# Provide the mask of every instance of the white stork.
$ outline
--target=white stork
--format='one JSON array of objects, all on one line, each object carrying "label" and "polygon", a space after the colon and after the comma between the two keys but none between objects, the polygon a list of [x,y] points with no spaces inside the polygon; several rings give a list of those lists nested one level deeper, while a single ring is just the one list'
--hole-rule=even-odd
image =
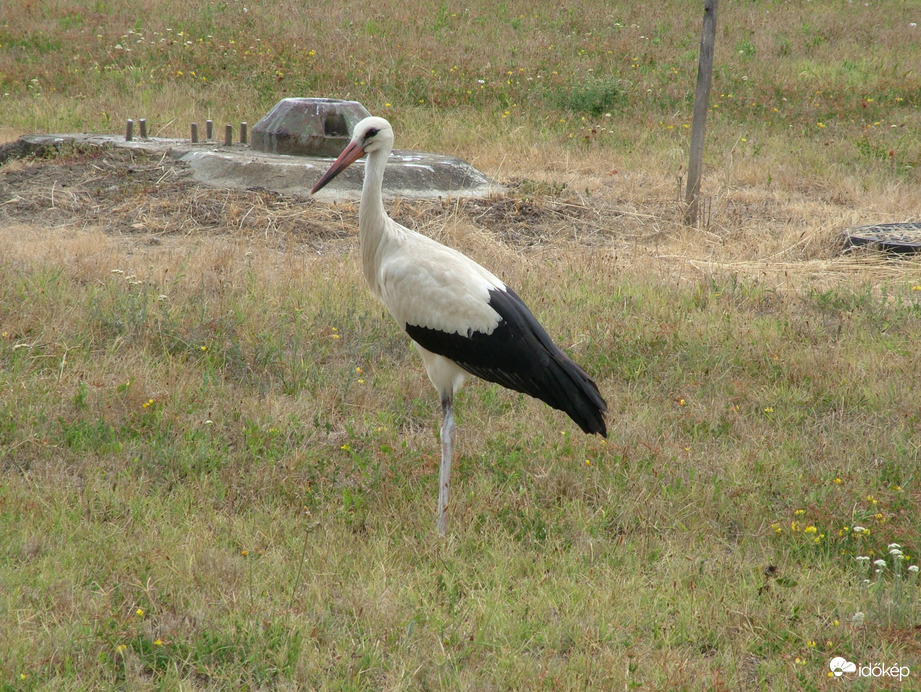
[{"label": "white stork", "polygon": [[453,397],[469,373],[535,397],[568,414],[584,432],[606,436],[606,403],[592,379],[554,343],[520,298],[496,276],[464,255],[391,220],[385,211],[382,196],[383,175],[395,140],[391,125],[380,117],[369,117],[356,124],[350,143],[311,190],[314,194],[361,156],[368,154],[359,209],[359,237],[363,271],[371,291],[418,347],[430,379],[440,396],[444,420],[440,432],[442,448],[437,515],[438,532],[444,535],[447,525],[446,514],[449,504],[449,480],[456,429],[453,414]]}]

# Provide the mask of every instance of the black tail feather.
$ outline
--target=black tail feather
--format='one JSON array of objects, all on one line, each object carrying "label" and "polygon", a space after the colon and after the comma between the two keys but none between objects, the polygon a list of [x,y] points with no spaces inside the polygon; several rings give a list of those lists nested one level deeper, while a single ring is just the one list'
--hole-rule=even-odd
[{"label": "black tail feather", "polygon": [[558,352],[551,360],[546,371],[546,376],[538,391],[528,393],[540,399],[549,405],[566,413],[587,434],[596,433],[606,438],[607,432],[604,414],[607,410],[607,405],[597,387],[584,370],[562,352]]}]

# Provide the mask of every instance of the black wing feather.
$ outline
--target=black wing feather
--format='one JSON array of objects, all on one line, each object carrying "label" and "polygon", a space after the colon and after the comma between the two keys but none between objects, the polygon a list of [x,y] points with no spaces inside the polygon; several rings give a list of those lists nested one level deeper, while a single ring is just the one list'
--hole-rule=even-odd
[{"label": "black wing feather", "polygon": [[596,433],[606,436],[606,427],[603,415],[607,406],[596,385],[582,368],[558,348],[521,299],[510,289],[490,289],[490,305],[500,316],[500,323],[491,333],[473,332],[468,334],[448,333],[435,329],[406,324],[406,332],[423,348],[452,360],[465,370],[481,378],[540,399],[549,405],[566,413],[587,433]]}]

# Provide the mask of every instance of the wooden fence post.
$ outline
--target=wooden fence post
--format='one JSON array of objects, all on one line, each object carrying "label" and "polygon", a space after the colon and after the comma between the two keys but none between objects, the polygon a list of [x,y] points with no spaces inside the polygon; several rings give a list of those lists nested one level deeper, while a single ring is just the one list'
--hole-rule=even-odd
[{"label": "wooden fence post", "polygon": [[688,174],[685,202],[685,224],[695,225],[698,219],[706,120],[712,77],[718,0],[704,0],[704,14],[700,48],[699,63],[691,135]]}]

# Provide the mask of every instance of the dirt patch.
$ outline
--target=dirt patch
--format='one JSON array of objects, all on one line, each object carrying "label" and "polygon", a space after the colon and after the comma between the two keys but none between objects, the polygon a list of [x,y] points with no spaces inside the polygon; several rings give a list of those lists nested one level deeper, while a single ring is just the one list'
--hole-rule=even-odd
[{"label": "dirt patch", "polygon": [[196,182],[186,164],[163,155],[154,156],[127,150],[114,149],[88,153],[74,153],[46,159],[29,159],[11,163],[0,169],[0,224],[25,223],[47,227],[70,226],[93,226],[108,234],[139,236],[137,240],[155,243],[166,236],[185,236],[199,234],[258,234],[278,240],[295,238],[316,247],[351,236],[352,232],[340,213],[328,212],[317,218],[316,205],[264,190],[233,190],[208,187]]},{"label": "dirt patch", "polygon": [[601,207],[591,208],[587,205],[549,198],[539,199],[506,197],[499,199],[475,199],[463,200],[462,209],[472,222],[493,232],[507,244],[515,246],[525,246],[542,245],[562,235],[569,235],[574,238],[580,238],[585,244],[601,244],[615,235],[617,226],[614,222],[623,216],[619,212]]}]

